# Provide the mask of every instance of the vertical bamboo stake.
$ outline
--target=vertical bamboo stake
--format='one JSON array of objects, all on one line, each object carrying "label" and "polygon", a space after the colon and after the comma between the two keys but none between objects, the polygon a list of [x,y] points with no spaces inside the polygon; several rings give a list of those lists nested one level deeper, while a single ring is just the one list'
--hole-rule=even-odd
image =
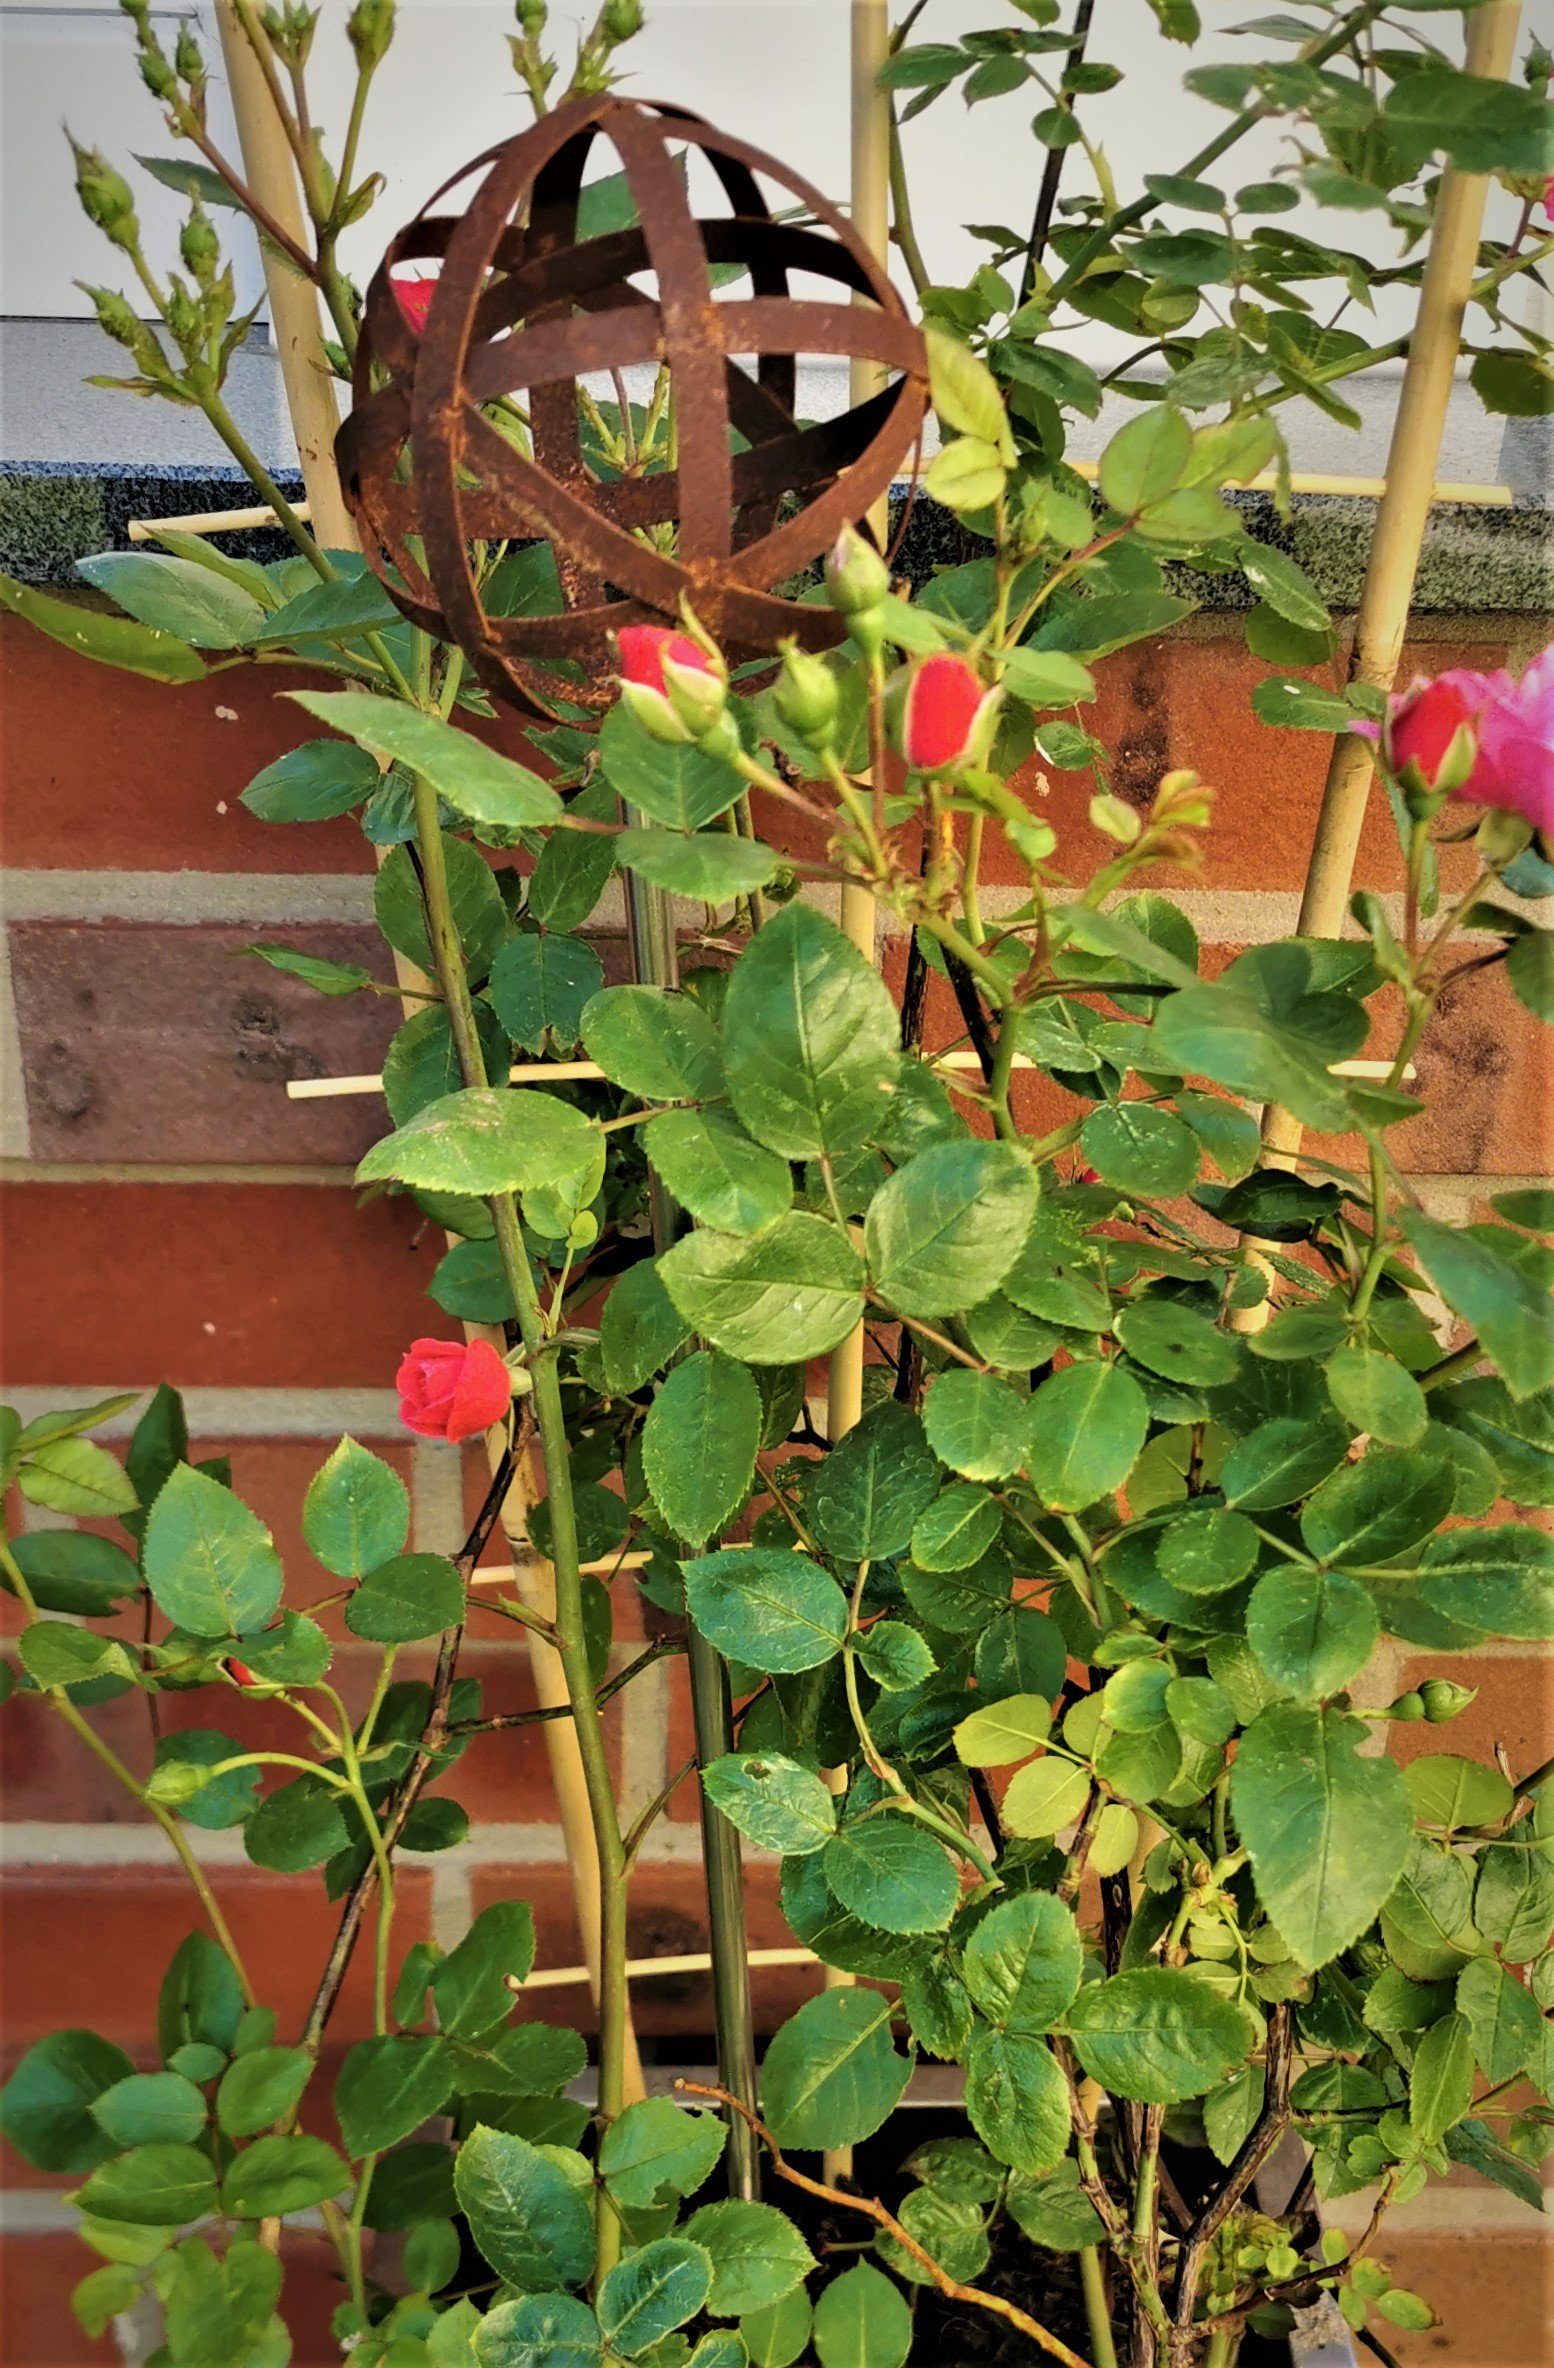
[{"label": "vertical bamboo stake", "polygon": [[[859,238],[882,262],[888,258],[889,221],[890,101],[877,82],[890,53],[888,0],[851,0],[850,39],[851,223]],[[826,1436],[834,1443],[859,1421],[862,1410],[864,1331],[862,1323],[831,1354],[828,1371]],[[875,958],[875,905],[868,889],[846,882],[841,891],[840,921],[843,931],[872,964]],[[883,366],[854,357],[849,367],[849,397],[856,404],[877,391],[888,375]],[[822,2171],[828,2184],[852,2176],[852,2147],[826,2151]],[[888,500],[883,498],[869,515],[869,524],[882,551],[888,540]],[[825,1988],[851,1986],[856,1977],[828,1964],[823,1971]],[[833,1791],[845,1790],[846,1771],[838,1769],[827,1772]]]},{"label": "vertical bamboo stake", "polygon": [[[341,490],[333,449],[338,420],[334,382],[324,353],[316,289],[272,250],[264,249],[264,267],[280,370],[307,492],[314,535],[325,549],[355,550],[359,540]],[[304,248],[310,245],[293,155],[264,74],[230,0],[217,0],[218,23],[246,178],[277,223]],[[557,1807],[571,1869],[582,1952],[596,2000],[600,1973],[600,1886],[599,1863],[575,1727],[570,1719],[549,1719],[543,1727]],[[534,1559],[528,1541],[528,1510],[533,1498],[532,1475],[520,1464],[502,1505],[501,1524],[516,1566],[526,1574],[519,1587],[531,1609],[550,1619],[556,1608],[548,1566]],[[544,1709],[567,1708],[568,1700],[559,1658],[541,1635],[525,1630],[536,1703]],[[394,966],[407,1018],[425,1005],[407,991],[426,989],[428,981],[398,952]],[[628,2016],[624,2037],[626,2101],[645,2093],[634,2029]],[[494,1473],[506,1445],[501,1430],[486,1435],[487,1457]],[[489,1328],[465,1325],[465,1338],[492,1337]]]},{"label": "vertical bamboo stake", "polygon": [[[1396,678],[1432,496],[1468,297],[1477,261],[1488,179],[1453,168],[1443,177],[1395,421],[1356,627],[1349,679],[1388,692]],[[1351,733],[1335,738],[1297,925],[1302,936],[1336,938],[1343,925],[1374,767],[1370,744]],[[1510,70],[1520,18],[1520,0],[1490,0],[1469,21],[1465,62],[1468,72],[1485,79],[1504,80]],[[1299,1151],[1303,1128],[1286,1110],[1270,1105],[1263,1120],[1264,1153],[1272,1164],[1291,1166]],[[1258,1328],[1269,1308],[1246,1311],[1246,1328]]]},{"label": "vertical bamboo stake", "polygon": [[[261,237],[261,253],[275,346],[307,495],[313,534],[324,549],[356,549],[355,529],[343,499],[333,453],[338,417],[334,381],[322,349],[317,289]],[[261,67],[230,0],[216,0],[217,23],[246,176],[281,228],[306,251],[310,243],[291,146],[275,108]]]}]

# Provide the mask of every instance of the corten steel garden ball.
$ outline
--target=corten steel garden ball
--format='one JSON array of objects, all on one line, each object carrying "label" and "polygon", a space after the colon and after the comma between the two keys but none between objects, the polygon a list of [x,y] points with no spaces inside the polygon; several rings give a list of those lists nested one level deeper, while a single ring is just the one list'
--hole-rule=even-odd
[{"label": "corten steel garden ball", "polygon": [[[732,655],[769,653],[785,635],[819,648],[841,637],[834,611],[777,593],[883,495],[919,432],[927,401],[926,346],[887,276],[836,209],[803,180],[755,149],[677,108],[607,95],[570,102],[464,170],[430,204],[479,170],[485,175],[463,214],[424,212],[396,238],[368,290],[350,414],[338,437],[342,477],[370,561],[407,617],[462,647],[491,693],[530,710],[549,711],[557,698],[602,705],[612,632],[634,621],[677,621],[683,596]],[[587,464],[580,433],[579,380],[661,362],[671,370],[677,465],[658,474],[602,476]],[[559,616],[492,615],[476,578],[476,547],[535,539],[552,544],[565,607]],[[898,373],[889,385],[834,420],[802,427],[793,416],[797,355],[861,356]],[[629,227],[578,238],[584,166],[601,138],[615,148],[639,219]],[[441,263],[419,334],[395,295],[393,275],[427,259]],[[687,180],[699,155],[709,164],[731,210],[712,219],[695,214]],[[774,185],[811,219],[775,221],[760,182]],[[794,274],[824,280],[844,294],[819,300],[789,292]],[[717,294],[713,272],[738,271]],[[525,430],[502,399],[529,413]]]}]

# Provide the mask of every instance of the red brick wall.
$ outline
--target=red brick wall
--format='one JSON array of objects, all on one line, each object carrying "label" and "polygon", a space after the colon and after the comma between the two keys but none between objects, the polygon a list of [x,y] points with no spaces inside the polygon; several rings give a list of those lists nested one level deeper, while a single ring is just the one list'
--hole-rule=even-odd
[{"label": "red brick wall", "polygon": [[[418,1543],[453,1545],[484,1476],[398,1430],[390,1386],[399,1348],[414,1332],[456,1329],[422,1294],[442,1243],[395,1203],[355,1204],[350,1166],[383,1123],[376,1101],[289,1102],[286,1078],[374,1069],[397,1016],[389,998],[328,1001],[234,953],[260,936],[390,971],[370,920],[371,855],[350,822],[278,831],[250,818],[238,795],[261,765],[307,733],[278,673],[236,673],[174,690],[93,668],[0,619],[11,1045],[0,1075],[9,1126],[1,1176],[5,1385],[30,1410],[169,1379],[187,1392],[201,1452],[230,1451],[237,1486],[274,1530],[299,1599],[326,1591],[297,1531],[304,1481],[344,1428],[393,1458],[411,1486]],[[80,2019],[144,2051],[158,1975],[191,1915],[159,1845],[35,1705],[11,1704],[0,1719],[10,1874],[0,2003],[9,2061],[42,2031]],[[1291,929],[1325,764],[1326,742],[1256,725],[1248,701],[1258,675],[1233,624],[1208,621],[1166,648],[1105,665],[1095,729],[1118,754],[1118,790],[1142,800],[1167,766],[1192,763],[1217,792],[1203,871],[1178,885],[1212,959]],[[1549,1168],[1546,1054],[1536,1029],[1493,977],[1466,980],[1419,1058],[1431,1111],[1395,1136],[1423,1199],[1448,1217]],[[481,1739],[452,1787],[475,1821],[464,1850],[410,1863],[404,1929],[451,1939],[472,1909],[514,1892],[535,1902],[544,1965],[577,1961],[569,1882],[535,1730]],[[1404,2357],[1543,2368],[1543,2257],[1499,2191],[1479,2187],[1422,2205],[1397,2240],[1400,2272],[1453,2304],[1450,2336],[1394,2339]],[[48,2183],[11,2158],[2,2173],[14,2210],[0,2357],[12,2368],[67,2368],[116,2356],[76,2335],[64,2301],[79,2264]],[[300,2017],[329,1922],[316,1883],[257,1874],[226,1836],[197,1836],[267,1996]],[[685,1786],[651,1840],[633,1890],[637,1953],[672,1953],[702,1945],[695,1802]],[[1548,1754],[1548,1662],[1522,1646],[1486,1656],[1461,1746],[1506,1745],[1520,1764]],[[679,1676],[666,1664],[632,1687],[612,1741],[628,1795],[647,1800],[690,1750]],[[667,1977],[636,1989],[642,2029],[693,2050],[711,2022],[705,1982]],[[496,1617],[476,1613],[469,1658],[497,1708],[531,1701],[525,1651]],[[1411,651],[1409,664],[1500,663],[1506,628],[1463,623]],[[1049,807],[1075,875],[1095,856],[1079,784],[1055,779]],[[103,1731],[137,1768],[150,1759],[145,1703],[132,1697],[100,1713]],[[1378,799],[1362,845],[1359,885],[1400,885],[1390,825]],[[770,1871],[754,1866],[749,1893],[754,1944],[782,1939]],[[759,1973],[762,2023],[790,2012],[807,1977]],[[342,1638],[337,1666],[349,1696],[362,1688],[366,1650]],[[1375,1677],[1382,1699],[1428,1670],[1398,1657]],[[1031,1088],[1036,1124],[1069,1114],[1055,1088]],[[548,2000],[556,2019],[587,2021],[585,1992]],[[302,2361],[331,2358],[321,2311]],[[354,1985],[339,2018],[343,2040],[362,2013]],[[1471,2283],[1500,2289],[1486,2313]]]}]

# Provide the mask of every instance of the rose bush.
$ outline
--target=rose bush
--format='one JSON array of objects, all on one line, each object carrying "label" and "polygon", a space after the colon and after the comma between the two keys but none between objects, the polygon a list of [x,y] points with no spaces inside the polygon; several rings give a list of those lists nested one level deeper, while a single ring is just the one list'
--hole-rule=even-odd
[{"label": "rose bush", "polygon": [[[862,538],[845,538],[813,589],[847,629],[835,651],[728,665],[695,619],[621,634],[622,691],[597,730],[563,690],[523,763],[492,748],[465,656],[407,627],[353,552],[327,551],[249,454],[295,557],[259,564],[190,537],[85,563],[112,614],[9,588],[9,603],[86,654],[172,681],[283,653],[318,677],[297,702],[322,731],[255,777],[245,802],[275,825],[360,814],[385,940],[426,981],[384,1059],[385,1131],[359,1169],[450,1234],[431,1295],[472,1337],[413,1342],[398,1379],[410,1428],[455,1441],[492,1425],[493,1486],[458,1555],[410,1553],[407,1492],[386,1462],[343,1439],[307,1488],[301,1528],[331,1590],[305,1600],[224,1466],[194,1461],[177,1394],[156,1392],[120,1460],[90,1435],[129,1400],[3,1426],[6,1472],[25,1502],[99,1529],[22,1528],[0,1565],[26,1616],[12,1681],[47,1704],[168,1838],[201,1910],[163,1980],[154,2071],[86,2029],[46,2037],[13,2073],[0,2121],[30,2163],[72,2180],[95,2266],[74,2296],[89,2334],[147,2293],[162,2306],[169,2368],[267,2368],[290,2354],[279,2222],[316,2211],[339,2271],[336,2339],[360,2368],[784,2368],[891,2368],[942,2349],[941,2298],[1073,2367],[1215,2368],[1325,2294],[1361,2329],[1433,2324],[1375,2249],[1387,2207],[1456,2167],[1533,2202],[1550,2120],[1554,1810],[1547,1769],[1385,1752],[1393,1722],[1449,1727],[1472,1690],[1445,1677],[1387,1700],[1377,1642],[1442,1653],[1554,1635],[1554,1555],[1522,1513],[1554,1502],[1553,1196],[1508,1190],[1471,1224],[1435,1220],[1398,1172],[1412,1060],[1453,978],[1491,964],[1548,1020],[1550,676],[1441,678],[1394,703],[1334,672],[1332,620],[1297,562],[1250,532],[1236,490],[1286,464],[1277,415],[1387,353],[1305,310],[1313,282],[1353,291],[1361,260],[1276,225],[1301,195],[1383,215],[1411,286],[1441,163],[1498,168],[1522,197],[1520,229],[1479,257],[1492,334],[1473,382],[1515,409],[1548,379],[1506,286],[1554,245],[1530,231],[1547,133],[1541,86],[1463,85],[1419,15],[1321,11],[1293,57],[1280,21],[1192,87],[1231,115],[1219,140],[1124,204],[1082,104],[1116,78],[1037,1],[995,34],[895,47],[884,79],[908,109],[1036,85],[1048,152],[1081,149],[1095,186],[1027,237],[996,228],[967,288],[928,283],[898,182],[895,232],[928,321],[939,441],[926,486],[964,525],[966,556],[912,591]],[[1096,663],[1187,615],[1180,561],[1245,580],[1269,730],[1373,728],[1402,846],[1405,896],[1355,895],[1352,937],[1253,945],[1216,975],[1169,886],[1196,862],[1212,796],[1183,769],[1131,804],[1088,722]],[[590,2086],[578,2033],[515,2015],[535,1956],[529,1909],[499,1899],[447,1948],[395,1926],[397,1859],[459,1842],[458,1766],[498,1725],[459,1660],[470,1578],[520,1465],[545,1482],[529,1522],[555,1601],[486,1588],[489,1613],[554,1657],[577,1740],[599,1880],[600,2034]],[[622,1818],[600,1715],[665,1650],[688,1661],[703,1798],[721,2075],[677,2100],[629,2093],[625,1904],[634,1860],[668,1796]],[[239,328],[200,173],[243,187],[208,136],[199,46],[127,0],[143,76],[202,159],[177,273],[152,270],[123,176],[82,151],[82,203],[131,266],[160,326],[95,293],[142,390],[194,405],[242,452],[221,383]],[[359,71],[346,148],[328,168],[301,105],[312,13],[253,19],[309,205],[308,273],[347,363],[358,315],[337,242],[374,196],[355,144],[394,11],[360,0],[344,19]],[[339,1927],[300,2030],[256,1994],[192,1835],[229,1829],[259,1868],[319,1872]],[[792,1932],[835,1974],[751,2061],[739,1846],[776,1853]],[[901,2136],[876,2194],[824,2159],[878,2141],[922,2057],[955,2067],[965,2119],[928,2145]],[[585,397],[588,450],[604,483],[676,458],[668,385],[643,406]],[[615,872],[662,931],[655,973],[609,987],[586,931]],[[91,1714],[130,1690],[202,1697],[128,1766]],[[862,892],[910,948],[901,1000],[822,904]],[[1246,129],[1281,117],[1295,136],[1275,179],[1226,190],[1203,178]],[[370,1934],[373,2028],[334,2068],[323,2052],[345,1964]],[[555,605],[548,551],[481,551],[485,597]],[[822,1435],[823,1358],[868,1335],[862,1419]],[[1091,371],[1065,333],[1086,316],[1126,328],[1160,372]],[[365,1708],[331,1685],[328,1607],[383,1659]],[[639,12],[616,1],[583,38],[571,87],[597,89]],[[541,0],[522,0],[513,58],[538,107],[554,95]],[[637,1585],[666,1638],[607,1675],[616,1606]],[[1107,393],[1136,400],[1087,482],[1065,447]],[[271,944],[255,955],[331,995],[365,991],[367,973]],[[1263,1163],[1261,1107],[1313,1130],[1305,1164]],[[1252,2185],[1289,2134],[1306,2167],[1282,2197]],[[1369,2198],[1357,2241],[1323,2222],[1324,2204]],[[431,1677],[395,1674],[413,1645],[436,1645]]]}]

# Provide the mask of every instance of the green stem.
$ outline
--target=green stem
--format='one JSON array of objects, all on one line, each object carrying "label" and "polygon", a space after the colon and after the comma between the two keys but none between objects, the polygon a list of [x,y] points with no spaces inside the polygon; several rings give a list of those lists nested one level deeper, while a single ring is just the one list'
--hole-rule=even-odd
[{"label": "green stem", "polygon": [[[176,1819],[161,1804],[152,1799],[120,1759],[98,1735],[61,1685],[40,1688],[63,1720],[122,1789],[164,1832],[201,1904],[213,1934],[233,1968],[247,2006],[255,2005],[256,1995],[235,1942],[206,1875]],[[0,1568],[33,1622],[41,1617],[27,1580],[7,1545],[0,1543]]]},{"label": "green stem", "polygon": [[1112,2334],[1110,2309],[1100,2248],[1091,2245],[1079,2251],[1079,2264],[1093,2368],[1118,2368],[1117,2355]]},{"label": "green stem", "polygon": [[[598,2110],[605,2123],[619,2116],[624,2100],[627,1953],[625,1864],[620,1821],[612,1789],[602,1724],[588,1661],[576,1518],[557,1360],[540,1353],[546,1343],[543,1315],[512,1193],[499,1193],[489,1199],[500,1263],[514,1300],[522,1342],[531,1362],[534,1409],[548,1494],[558,1656],[572,1712],[599,1861],[601,1946]],[[451,905],[435,792],[422,777],[414,777],[415,819],[429,938],[462,1074],[468,1087],[487,1084],[461,945]],[[598,2276],[606,2274],[619,2250],[619,2228],[611,2214],[598,2215]]]},{"label": "green stem", "polygon": [[[1109,248],[1119,233],[1134,226],[1152,211],[1157,201],[1147,194],[1113,215],[1090,236],[1057,280],[1045,301],[1050,309],[1078,283],[1094,260]],[[1277,103],[1260,103],[1242,110],[1180,169],[1183,178],[1198,179],[1224,154],[1271,114],[1281,112]],[[1331,32],[1304,45],[1296,54],[1299,63],[1318,65],[1348,45],[1351,39],[1380,13],[1386,0],[1362,0],[1362,5],[1343,18]]]}]

